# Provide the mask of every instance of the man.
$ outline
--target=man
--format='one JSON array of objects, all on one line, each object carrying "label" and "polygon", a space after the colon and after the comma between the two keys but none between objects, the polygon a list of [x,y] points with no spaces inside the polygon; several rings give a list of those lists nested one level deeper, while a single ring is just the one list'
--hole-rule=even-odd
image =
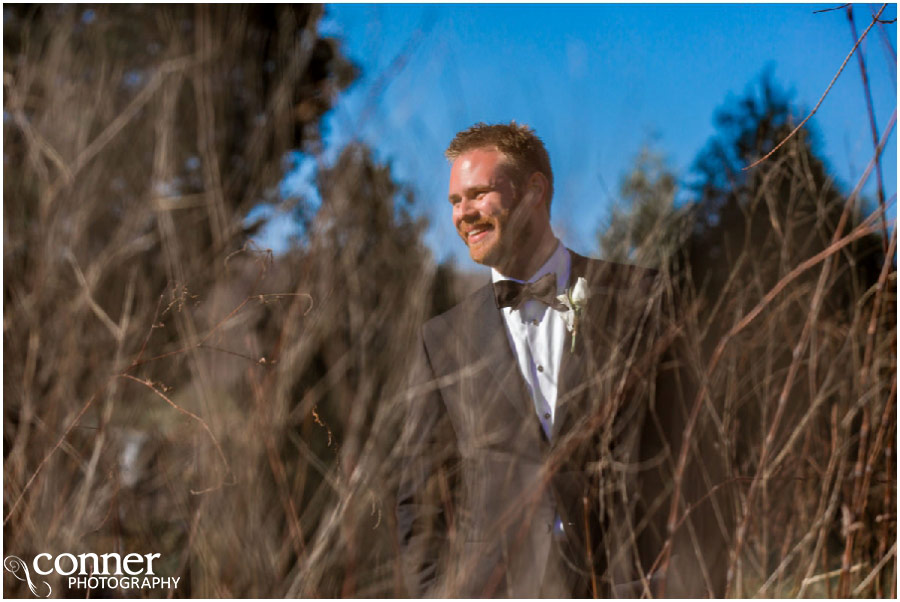
[{"label": "man", "polygon": [[676,362],[659,369],[674,333],[663,320],[667,310],[660,278],[650,270],[587,259],[564,248],[549,226],[554,179],[546,149],[531,129],[512,123],[505,125],[478,124],[456,135],[445,154],[452,163],[448,196],[455,227],[474,261],[492,267],[492,282],[449,311],[428,321],[422,329],[422,347],[412,371],[407,420],[401,444],[404,456],[397,505],[398,529],[406,584],[412,596],[491,597],[562,597],[721,594],[723,576],[716,563],[722,556],[727,510],[715,495],[703,495],[718,483],[716,471],[691,469],[684,474],[676,522],[667,527],[681,433],[690,404]]}]

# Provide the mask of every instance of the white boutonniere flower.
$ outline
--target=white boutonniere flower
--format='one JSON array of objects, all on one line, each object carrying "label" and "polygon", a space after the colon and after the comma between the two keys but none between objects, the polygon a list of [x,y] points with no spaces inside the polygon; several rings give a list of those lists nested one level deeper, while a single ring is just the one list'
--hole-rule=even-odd
[{"label": "white boutonniere flower", "polygon": [[574,286],[570,287],[564,294],[558,296],[557,299],[569,309],[564,315],[567,327],[572,336],[571,348],[570,351],[574,351],[575,344],[581,315],[588,297],[588,291],[586,279],[583,277],[578,277]]}]

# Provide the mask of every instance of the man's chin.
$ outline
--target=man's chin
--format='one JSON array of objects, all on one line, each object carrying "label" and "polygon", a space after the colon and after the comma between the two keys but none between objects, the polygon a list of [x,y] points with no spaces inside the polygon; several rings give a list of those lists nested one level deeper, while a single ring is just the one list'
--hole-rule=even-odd
[{"label": "man's chin", "polygon": [[471,259],[475,262],[483,265],[485,256],[481,249],[470,247],[468,248]]},{"label": "man's chin", "polygon": [[489,248],[469,247],[470,257],[474,262],[488,267],[492,267],[496,265],[497,261],[495,249]]}]

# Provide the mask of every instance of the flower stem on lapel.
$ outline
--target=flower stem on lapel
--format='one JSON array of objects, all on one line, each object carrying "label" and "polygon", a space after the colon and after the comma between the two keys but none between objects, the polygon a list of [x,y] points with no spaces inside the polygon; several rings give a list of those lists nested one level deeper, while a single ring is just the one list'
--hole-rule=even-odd
[{"label": "flower stem on lapel", "polygon": [[588,297],[587,283],[585,277],[578,277],[574,286],[570,287],[564,294],[558,296],[557,299],[569,309],[564,316],[568,330],[572,334],[570,352],[574,353],[575,346],[580,318],[586,301]]},{"label": "flower stem on lapel", "polygon": [[573,322],[571,342],[570,353],[574,353],[576,339],[578,332],[578,312],[576,311],[573,317]]}]

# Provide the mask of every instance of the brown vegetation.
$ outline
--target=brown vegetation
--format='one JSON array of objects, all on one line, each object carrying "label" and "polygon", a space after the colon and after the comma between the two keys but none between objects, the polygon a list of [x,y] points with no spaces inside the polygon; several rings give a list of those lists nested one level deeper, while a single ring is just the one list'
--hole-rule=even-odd
[{"label": "brown vegetation", "polygon": [[[409,195],[363,146],[350,146],[318,175],[321,207],[278,196],[288,150],[317,150],[319,119],[355,75],[336,42],[318,36],[321,7],[159,6],[77,7],[15,5],[4,20],[4,548],[26,560],[41,552],[160,552],[159,575],[182,577],[177,597],[403,596],[393,513],[403,380],[420,323],[456,302],[466,279],[448,265],[435,266],[422,241],[423,224],[408,215]],[[653,217],[623,257],[652,257],[678,287],[684,313],[670,317],[686,350],[683,360],[702,387],[690,407],[698,428],[713,428],[735,497],[728,592],[735,596],[896,595],[896,230],[878,210],[866,217],[858,192],[842,193],[819,160],[805,128],[756,169],[740,171],[784,139],[792,128],[789,105],[764,84],[759,100],[722,114],[722,133],[697,165],[703,177],[690,210]],[[307,224],[302,243],[278,258],[249,244],[251,208],[274,201],[290,206]],[[5,574],[6,595],[28,596],[27,586]],[[81,596],[62,580],[48,576],[55,596]],[[681,450],[672,450],[668,459],[677,475]],[[127,595],[156,596],[165,590],[140,590]],[[676,507],[673,522],[690,509]]]}]

